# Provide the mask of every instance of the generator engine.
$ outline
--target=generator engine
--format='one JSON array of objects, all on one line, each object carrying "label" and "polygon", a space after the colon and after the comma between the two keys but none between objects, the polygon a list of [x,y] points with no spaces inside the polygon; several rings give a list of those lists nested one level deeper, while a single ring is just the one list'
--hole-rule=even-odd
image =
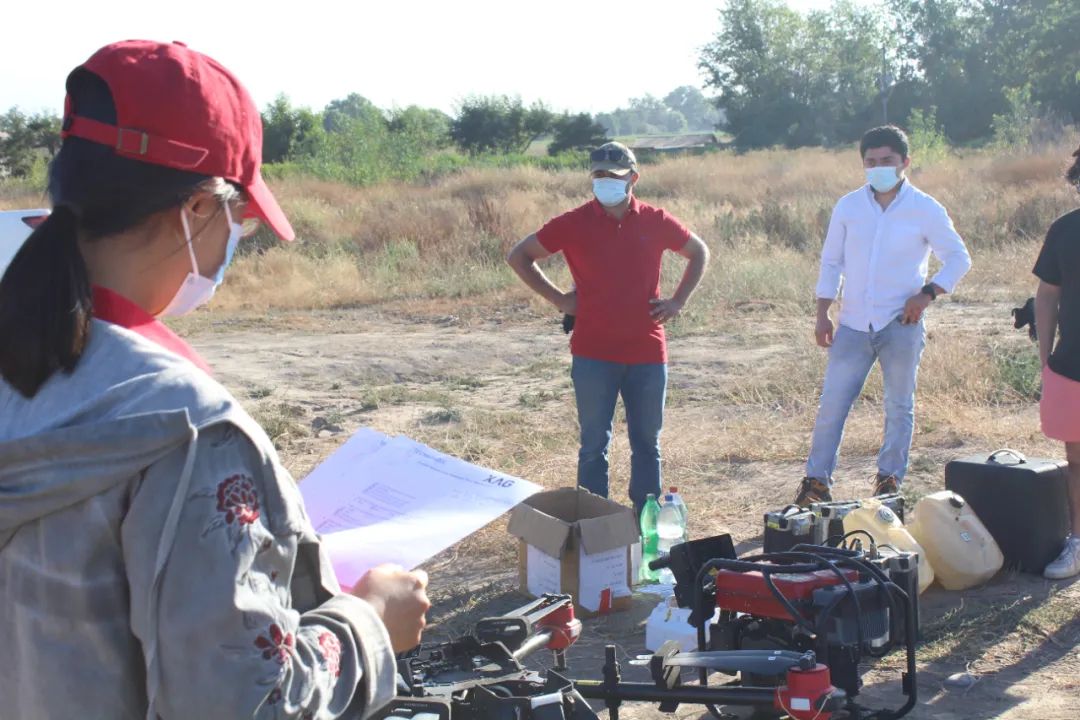
[{"label": "generator engine", "polygon": [[[737,558],[726,535],[676,545],[668,556],[653,564],[670,567],[677,581],[676,596],[681,606],[692,608],[690,621],[698,630],[699,649],[718,651],[777,650],[814,653],[830,670],[833,684],[845,692],[853,717],[859,717],[856,700],[862,684],[860,666],[863,661],[881,657],[898,648],[907,649],[908,670],[903,679],[903,689],[912,703],[917,621],[913,601],[918,591],[916,554],[799,544],[786,551]],[[776,681],[744,671],[740,676],[739,683],[760,686]]]}]

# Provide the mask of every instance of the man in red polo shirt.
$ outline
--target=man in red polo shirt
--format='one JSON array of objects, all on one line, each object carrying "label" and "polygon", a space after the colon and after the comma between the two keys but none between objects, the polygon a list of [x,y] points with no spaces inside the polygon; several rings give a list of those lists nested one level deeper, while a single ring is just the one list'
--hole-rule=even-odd
[{"label": "man in red polo shirt", "polygon": [[[667,352],[663,324],[678,315],[700,281],[709,258],[706,245],[668,212],[637,200],[632,191],[640,176],[633,152],[620,143],[610,142],[591,152],[591,177],[594,199],[555,218],[517,244],[508,255],[508,262],[525,284],[564,313],[576,318],[570,345],[573,357],[572,372],[581,432],[577,484],[606,498],[608,491],[608,452],[617,397],[623,396],[632,455],[629,496],[639,512],[649,493],[661,493],[660,437],[667,381]],[[660,297],[661,258],[665,250],[677,252],[689,261],[677,291],[669,298]],[[565,293],[553,284],[536,265],[536,261],[561,251],[573,276],[575,289]]]}]

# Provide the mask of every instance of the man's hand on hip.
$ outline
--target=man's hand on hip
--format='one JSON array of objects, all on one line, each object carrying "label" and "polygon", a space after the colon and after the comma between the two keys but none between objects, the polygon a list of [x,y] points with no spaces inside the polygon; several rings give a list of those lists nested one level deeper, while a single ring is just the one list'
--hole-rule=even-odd
[{"label": "man's hand on hip", "polygon": [[815,338],[817,343],[820,347],[827,348],[831,347],[834,337],[835,327],[833,321],[826,315],[822,317],[818,317],[815,328]]},{"label": "man's hand on hip", "polygon": [[570,292],[564,293],[562,295],[556,303],[557,309],[565,315],[576,315],[576,290],[571,290]]},{"label": "man's hand on hip", "polygon": [[681,311],[683,303],[675,299],[667,299],[658,298],[650,300],[650,304],[654,307],[650,310],[650,317],[660,324],[664,324],[668,321],[676,317]]},{"label": "man's hand on hip", "polygon": [[932,298],[927,294],[920,292],[907,300],[901,317],[901,323],[906,325],[918,323],[923,314],[932,301]]}]

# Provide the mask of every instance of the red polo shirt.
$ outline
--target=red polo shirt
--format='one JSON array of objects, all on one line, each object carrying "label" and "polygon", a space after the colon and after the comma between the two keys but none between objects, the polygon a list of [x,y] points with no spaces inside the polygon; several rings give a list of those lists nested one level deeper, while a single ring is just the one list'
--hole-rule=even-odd
[{"label": "red polo shirt", "polygon": [[570,349],[575,356],[628,364],[667,362],[664,327],[652,319],[650,300],[660,297],[661,258],[665,250],[679,251],[684,247],[691,234],[683,224],[664,210],[649,205],[632,196],[629,208],[620,221],[611,217],[596,199],[551,220],[537,232],[537,240],[551,253],[562,252],[573,277],[577,294],[577,313]]},{"label": "red polo shirt", "polygon": [[95,286],[93,290],[93,308],[95,317],[99,319],[133,331],[163,348],[187,359],[207,373],[212,374],[210,368],[194,349],[167,327],[140,307],[123,296],[106,288]]}]

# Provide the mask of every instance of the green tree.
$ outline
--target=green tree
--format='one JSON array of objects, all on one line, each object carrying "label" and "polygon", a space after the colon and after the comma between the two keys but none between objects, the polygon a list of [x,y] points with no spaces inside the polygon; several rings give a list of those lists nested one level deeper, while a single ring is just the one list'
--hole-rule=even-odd
[{"label": "green tree", "polygon": [[836,0],[829,10],[810,13],[807,17],[808,42],[818,47],[817,65],[810,79],[811,95],[809,100],[816,121],[814,132],[829,144],[847,142],[858,138],[870,126],[881,124],[880,105],[882,75],[887,61],[894,80],[905,80],[909,74],[904,68],[896,66],[895,59],[899,52],[899,38],[886,32],[887,20],[878,10],[854,3],[850,0]]},{"label": "green tree", "polygon": [[40,112],[30,116],[27,121],[27,128],[30,134],[33,147],[45,150],[50,160],[58,152],[62,139],[60,134],[61,130],[61,120],[59,116],[48,112]]},{"label": "green tree", "polygon": [[1044,116],[1080,120],[1080,41],[1080,4],[1073,0],[905,0],[892,6],[897,27],[903,38],[906,59],[914,65],[921,86],[921,107],[936,106],[943,128],[953,143],[978,141],[991,137],[1002,138],[1002,122],[1019,122],[1017,114],[1035,110]]},{"label": "green tree", "polygon": [[553,130],[556,117],[553,111],[540,101],[535,101],[526,111],[523,123],[523,141],[520,151],[526,150],[532,143]]},{"label": "green tree", "polygon": [[312,153],[294,159],[301,167],[317,176],[358,185],[365,185],[390,180],[412,180],[429,167],[428,158],[435,149],[433,137],[416,130],[401,127],[396,131],[392,129],[392,122],[372,122],[371,116],[357,118],[341,115],[336,122],[335,131],[326,133],[324,142]]},{"label": "green tree", "polygon": [[451,137],[464,151],[474,154],[499,150],[506,140],[510,100],[505,96],[495,97],[470,97],[464,101],[451,125]]},{"label": "green tree", "polygon": [[321,116],[306,108],[293,106],[287,96],[281,94],[262,112],[263,128],[263,160],[268,163],[279,162],[315,154],[324,142],[326,137]]},{"label": "green tree", "polygon": [[29,173],[33,163],[33,145],[27,125],[27,118],[16,106],[0,117],[0,165],[11,175],[17,177],[24,177]]},{"label": "green tree", "polygon": [[996,23],[1000,25],[1002,17],[992,18],[985,13],[982,0],[904,0],[894,6],[906,58],[915,64],[920,81],[925,85],[923,109],[934,106],[945,133],[954,144],[968,142],[990,135],[993,115],[1008,112],[1008,104],[1002,89],[1010,84],[1004,81],[1011,61],[1001,57],[999,43],[989,29]]},{"label": "green tree", "polygon": [[725,109],[728,129],[735,135],[735,144],[743,149],[781,144],[790,146],[851,141],[868,125],[879,93],[878,80],[881,73],[881,48],[889,44],[891,37],[883,32],[885,19],[875,9],[840,0],[829,10],[802,15],[779,0],[728,0],[720,11],[721,28],[699,57],[699,66],[706,77],[706,85],[718,91],[717,104]]},{"label": "green tree", "polygon": [[599,146],[608,141],[605,127],[596,122],[588,113],[565,114],[557,119],[554,124],[554,138],[548,149],[549,155],[555,155],[568,150],[582,150]]},{"label": "green tree", "polygon": [[443,148],[451,142],[450,133],[451,117],[436,109],[428,109],[413,105],[402,109],[397,109],[390,111],[388,125],[391,132],[400,135],[409,137],[423,146],[433,149]]},{"label": "green tree", "polygon": [[538,102],[526,108],[519,97],[497,96],[472,96],[463,101],[456,117],[451,124],[450,133],[455,142],[464,150],[472,154],[487,152],[501,152],[505,153],[522,152],[534,141],[551,130],[554,115],[544,104]]},{"label": "green tree", "polygon": [[720,125],[721,115],[717,109],[704,95],[701,90],[693,86],[681,86],[667,94],[663,99],[664,105],[671,110],[679,113],[685,118],[688,130],[695,131],[713,131]]},{"label": "green tree", "polygon": [[624,132],[620,124],[619,119],[615,112],[602,112],[595,115],[595,121],[603,127],[610,136],[617,136],[629,134]]},{"label": "green tree", "polygon": [[778,0],[729,0],[720,11],[721,28],[713,40],[702,51],[698,65],[706,76],[706,85],[715,89],[727,112],[728,128],[735,136],[736,145],[743,149],[792,142],[792,129],[810,113],[807,104],[809,93],[804,77],[809,57],[805,46],[803,17]]},{"label": "green tree", "polygon": [[987,48],[993,55],[993,65],[999,78],[1006,103],[1011,108],[1023,99],[1011,96],[1028,86],[1029,99],[1025,100],[1045,114],[1069,116],[1074,122],[1080,120],[1080,4],[1074,0],[1040,0],[1036,2],[1020,0],[982,0],[977,12],[985,18],[986,30],[981,42],[992,40],[993,44]]},{"label": "green tree", "polygon": [[[598,114],[595,119],[611,136],[660,134],[682,132],[688,129],[688,120],[680,108],[673,108],[668,102],[647,94],[642,97],[630,99],[628,106],[610,112]],[[684,94],[676,90],[667,97],[681,98]]]},{"label": "green tree", "polygon": [[1010,108],[1006,113],[996,114],[992,117],[991,124],[993,135],[993,145],[1002,149],[1021,147],[1029,145],[1032,133],[1043,111],[1038,103],[1033,101],[1031,86],[1026,85],[1020,88],[1009,88],[1004,91]]},{"label": "green tree", "polygon": [[0,116],[0,168],[14,177],[27,177],[33,172],[35,165],[55,155],[60,146],[60,118],[50,113],[44,112],[28,115],[15,106]]},{"label": "green tree", "polygon": [[323,127],[328,132],[340,131],[348,124],[359,122],[366,125],[375,126],[385,122],[386,118],[382,111],[368,99],[356,93],[352,93],[344,98],[332,100],[325,108],[323,112]]},{"label": "green tree", "polygon": [[933,163],[943,158],[949,151],[948,141],[938,122],[935,107],[931,106],[928,110],[924,111],[918,108],[913,109],[906,122],[912,156],[917,164],[924,165]]},{"label": "green tree", "polygon": [[643,127],[637,132],[658,133],[674,133],[684,131],[687,127],[687,121],[681,112],[672,109],[661,100],[647,93],[644,97],[631,99],[629,103],[629,110],[638,116]]}]

